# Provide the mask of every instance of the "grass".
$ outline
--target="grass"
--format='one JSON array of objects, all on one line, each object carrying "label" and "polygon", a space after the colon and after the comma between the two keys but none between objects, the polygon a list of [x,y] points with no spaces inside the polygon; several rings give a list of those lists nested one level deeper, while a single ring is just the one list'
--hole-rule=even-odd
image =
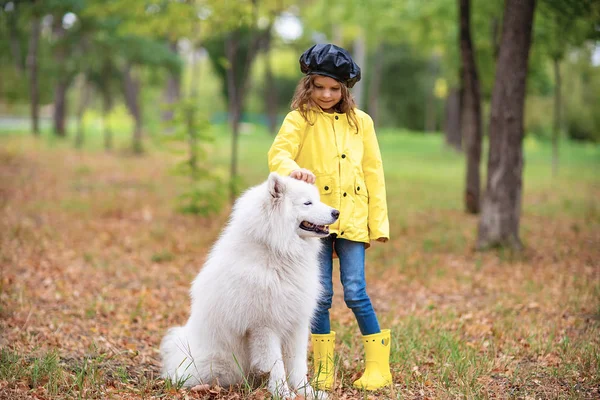
[{"label": "grass", "polygon": [[[512,398],[592,399],[600,396],[600,205],[600,147],[567,142],[561,143],[559,176],[552,177],[550,144],[526,138],[521,236],[527,247],[522,254],[500,249],[488,252],[474,252],[478,218],[463,213],[464,157],[444,148],[440,136],[382,129],[379,138],[385,164],[392,238],[386,245],[376,244],[368,251],[368,289],[383,327],[392,329],[392,355],[393,387],[373,394],[352,389],[351,383],[361,374],[363,351],[354,317],[345,306],[340,285],[336,281],[332,325],[337,334],[336,357],[338,387],[332,392],[333,399]],[[128,132],[115,135],[115,152],[104,153],[98,131],[91,129],[84,150],[73,150],[71,142],[53,139],[46,130],[38,141],[22,133],[0,133],[0,398],[166,398],[261,399],[270,397],[263,387],[211,388],[210,392],[195,392],[159,379],[158,345],[167,328],[184,323],[188,315],[190,283],[227,218],[228,210],[209,219],[176,213],[176,197],[187,187],[186,179],[171,174],[179,154],[162,150],[159,141],[148,140],[144,156],[130,156]],[[263,181],[267,174],[266,154],[272,138],[261,130],[241,135],[239,165],[244,187]],[[229,142],[225,127],[215,127],[216,141],[209,152],[212,166],[227,175]]]}]

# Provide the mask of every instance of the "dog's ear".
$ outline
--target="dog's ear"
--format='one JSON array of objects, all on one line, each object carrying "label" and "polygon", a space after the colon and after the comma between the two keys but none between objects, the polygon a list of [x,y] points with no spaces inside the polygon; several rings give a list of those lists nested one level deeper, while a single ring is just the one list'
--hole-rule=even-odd
[{"label": "dog's ear", "polygon": [[273,199],[278,199],[282,198],[285,191],[285,183],[282,177],[273,171],[269,176],[268,181],[269,192]]}]

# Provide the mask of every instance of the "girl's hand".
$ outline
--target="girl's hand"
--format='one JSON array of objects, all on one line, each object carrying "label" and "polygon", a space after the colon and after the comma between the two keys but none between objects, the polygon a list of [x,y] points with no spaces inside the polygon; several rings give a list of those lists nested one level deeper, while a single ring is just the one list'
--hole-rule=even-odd
[{"label": "girl's hand", "polygon": [[388,239],[384,237],[381,237],[376,240],[379,242],[380,242],[384,243],[388,241]]},{"label": "girl's hand", "polygon": [[316,180],[316,178],[314,174],[310,171],[306,169],[302,168],[300,169],[294,170],[290,173],[290,177],[300,180],[304,181],[310,184],[314,184]]}]

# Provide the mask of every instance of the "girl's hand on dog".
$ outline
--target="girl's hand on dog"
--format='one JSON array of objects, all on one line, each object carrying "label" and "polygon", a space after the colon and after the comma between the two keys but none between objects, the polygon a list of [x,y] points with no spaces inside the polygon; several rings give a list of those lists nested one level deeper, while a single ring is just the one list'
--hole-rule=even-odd
[{"label": "girl's hand on dog", "polygon": [[300,180],[304,181],[310,184],[314,184],[316,180],[315,176],[311,171],[307,169],[302,168],[300,169],[294,170],[290,173],[290,177]]}]

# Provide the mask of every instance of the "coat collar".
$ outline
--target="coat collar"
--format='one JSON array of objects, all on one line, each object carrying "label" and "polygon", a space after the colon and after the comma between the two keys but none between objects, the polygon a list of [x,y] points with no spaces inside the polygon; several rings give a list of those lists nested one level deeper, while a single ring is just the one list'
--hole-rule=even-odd
[{"label": "coat collar", "polygon": [[336,116],[340,117],[341,116],[345,116],[345,113],[341,113],[337,112],[330,113],[326,112],[319,107],[315,108],[317,109],[313,108],[312,110],[319,114],[323,115],[329,118],[333,118]]}]

